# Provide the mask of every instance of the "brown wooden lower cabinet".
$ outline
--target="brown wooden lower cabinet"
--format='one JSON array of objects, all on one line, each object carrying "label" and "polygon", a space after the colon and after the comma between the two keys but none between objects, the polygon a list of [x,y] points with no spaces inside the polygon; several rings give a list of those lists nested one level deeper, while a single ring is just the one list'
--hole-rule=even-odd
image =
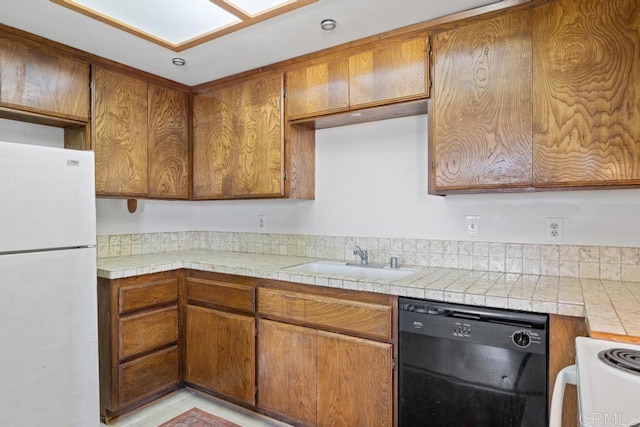
[{"label": "brown wooden lower cabinet", "polygon": [[[181,270],[116,280],[98,279],[99,317],[101,418],[110,420],[185,385],[226,398],[236,403],[301,426],[394,426],[395,375],[393,370],[397,335],[397,310],[394,296],[327,288],[223,274]],[[575,337],[588,335],[584,318],[551,315],[549,331],[549,400],[557,372],[575,362]],[[569,388],[565,402],[566,426],[573,426],[577,417],[577,401],[574,389]]]},{"label": "brown wooden lower cabinet", "polygon": [[158,390],[164,388],[169,384],[176,384],[179,380],[179,364],[178,347],[174,345],[171,347],[120,365],[119,370],[119,382],[120,386],[119,395],[119,401],[123,407],[141,398],[152,395]]},{"label": "brown wooden lower cabinet", "polygon": [[253,316],[242,315],[196,306],[188,305],[186,311],[185,370],[185,381],[211,391],[250,405],[255,405],[255,320]]},{"label": "brown wooden lower cabinet", "polygon": [[317,330],[263,319],[258,320],[258,407],[284,416],[303,425],[317,425]]},{"label": "brown wooden lower cabinet", "polygon": [[169,272],[112,280],[98,278],[98,287],[100,398],[100,408],[101,418],[107,421],[155,399],[160,396],[180,387],[181,383],[179,341],[179,272]]},{"label": "brown wooden lower cabinet", "polygon": [[[258,287],[258,408],[270,414],[282,417],[296,425],[315,426],[392,426],[394,421],[394,412],[393,333],[391,296],[377,295],[340,290],[332,290],[289,284]],[[340,323],[335,320],[346,316],[351,320]]]},{"label": "brown wooden lower cabinet", "polygon": [[317,350],[318,377],[317,381],[318,389],[317,426],[392,426],[393,412],[392,345],[338,334],[319,331]]},{"label": "brown wooden lower cabinet", "polygon": [[[557,374],[565,367],[575,363],[575,339],[579,336],[588,336],[588,330],[584,318],[555,315],[549,315],[549,391],[548,398],[550,404],[552,397],[552,392]],[[567,385],[563,406],[563,416],[562,427],[569,427],[577,426],[578,414],[578,409],[577,390],[575,386]]]},{"label": "brown wooden lower cabinet", "polygon": [[259,318],[258,373],[258,407],[283,416],[299,424],[313,426],[391,426],[393,418],[393,398],[392,345],[318,330]]}]

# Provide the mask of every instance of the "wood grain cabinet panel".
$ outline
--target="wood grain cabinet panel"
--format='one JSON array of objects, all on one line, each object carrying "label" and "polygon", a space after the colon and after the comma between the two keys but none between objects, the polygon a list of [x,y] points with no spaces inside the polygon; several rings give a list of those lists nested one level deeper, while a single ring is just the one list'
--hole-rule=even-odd
[{"label": "wood grain cabinet panel", "polygon": [[249,312],[255,312],[255,290],[254,286],[217,280],[212,280],[188,277],[187,280],[187,301],[191,303],[202,303],[225,307],[237,310]]},{"label": "wood grain cabinet panel", "polygon": [[147,196],[147,83],[132,76],[107,69],[96,65],[93,69],[94,89],[94,108],[93,139],[96,163],[96,195]]},{"label": "wood grain cabinet panel", "polygon": [[532,78],[531,15],[529,10],[496,17],[435,34],[432,39],[434,62],[432,109],[430,116],[430,169],[429,189],[433,194],[453,190],[503,188],[532,186],[532,105],[531,92]]},{"label": "wood grain cabinet panel", "polygon": [[51,48],[26,43],[16,40],[4,38],[0,38],[0,104],[15,108],[55,115],[64,118],[75,120],[87,121],[89,116],[89,64],[62,54]]},{"label": "wood grain cabinet panel", "polygon": [[340,426],[389,426],[393,424],[393,405],[392,344],[383,343],[326,332],[319,330],[317,345],[318,353],[317,357],[318,363],[317,385],[318,389],[317,425],[329,427]]},{"label": "wood grain cabinet panel", "polygon": [[155,198],[188,199],[189,195],[190,180],[189,171],[189,115],[189,97],[187,93],[150,83],[148,87],[148,196]]},{"label": "wood grain cabinet panel", "polygon": [[194,128],[193,141],[193,198],[221,197],[232,192],[233,166],[233,161],[231,157],[231,144],[234,140],[235,125],[234,120],[235,113],[239,108],[237,101],[238,92],[236,87],[227,87],[210,92],[196,94],[193,99]]},{"label": "wood grain cabinet panel", "polygon": [[171,278],[162,280],[139,283],[124,287],[119,289],[119,313],[123,314],[134,311],[178,302],[178,282],[176,278]]},{"label": "wood grain cabinet panel", "polygon": [[[549,388],[548,393],[549,405],[551,402],[555,380],[558,374],[564,367],[575,364],[575,339],[579,336],[588,336],[588,330],[584,318],[555,315],[549,315],[549,376],[548,380]],[[579,417],[578,408],[577,388],[572,385],[568,385],[565,391],[562,413],[563,415],[562,427],[572,427],[577,426]]]},{"label": "wood grain cabinet panel", "polygon": [[427,58],[428,52],[427,39],[423,38],[405,40],[401,39],[383,42],[382,46],[373,48],[349,57],[349,98],[351,107],[372,105],[418,98],[428,96],[428,63]]},{"label": "wood grain cabinet panel", "polygon": [[[291,122],[318,129],[426,113],[426,99],[429,95],[429,41],[428,37],[414,35],[394,37],[360,47],[361,52],[353,53],[355,49],[328,55],[309,64],[287,72],[287,119]],[[354,110],[361,110],[356,114],[348,113]]]},{"label": "wood grain cabinet panel", "polygon": [[534,143],[533,147],[534,185],[539,186],[623,185],[640,184],[640,82],[637,77],[640,73],[640,8],[636,0],[563,0],[533,9],[533,21],[534,68],[533,75],[534,105]]},{"label": "wood grain cabinet panel", "polygon": [[312,115],[326,114],[335,112],[349,110],[349,61],[347,57],[331,60],[286,72],[287,90],[287,116],[289,120]]},{"label": "wood grain cabinet panel", "polygon": [[189,305],[186,310],[186,342],[185,380],[188,382],[247,404],[255,405],[255,321],[253,317],[240,315]]},{"label": "wood grain cabinet panel", "polygon": [[100,391],[100,414],[103,421],[117,417],[179,387],[181,383],[181,356],[179,334],[179,272],[165,272],[113,280],[98,278],[98,324]]},{"label": "wood grain cabinet panel", "polygon": [[365,335],[381,339],[390,339],[392,312],[389,306],[309,294],[273,289],[259,288],[258,310],[260,314],[267,315],[311,325]]},{"label": "wood grain cabinet panel", "polygon": [[263,319],[258,320],[258,407],[282,415],[303,425],[316,425],[317,405],[317,331],[313,329],[276,322]]},{"label": "wood grain cabinet panel", "polygon": [[159,348],[178,341],[178,312],[176,306],[161,309],[135,315],[120,319],[120,361]]},{"label": "wood grain cabinet panel", "polygon": [[193,197],[197,199],[251,198],[280,197],[284,195],[283,172],[283,159],[284,141],[282,104],[283,78],[280,73],[261,77],[208,92],[198,93],[194,96],[194,128]]},{"label": "wood grain cabinet panel", "polygon": [[[393,303],[382,295],[353,293],[342,290],[312,290],[300,285],[281,283],[264,283],[258,290],[258,408],[284,417],[295,425],[318,426],[391,426],[394,421],[393,333],[378,335],[377,340],[351,336],[343,333],[366,335],[372,329],[360,327],[377,322],[381,323],[380,330],[385,331],[392,315]],[[384,306],[386,300],[389,316],[379,308]],[[381,316],[370,316],[378,311],[385,313]],[[355,301],[359,296],[363,301]]]},{"label": "wood grain cabinet panel", "polygon": [[173,387],[178,385],[180,381],[178,354],[178,350],[177,345],[153,354],[122,364],[119,368],[119,382],[121,385],[119,390],[120,404],[124,406],[144,398],[155,393],[160,389]]}]

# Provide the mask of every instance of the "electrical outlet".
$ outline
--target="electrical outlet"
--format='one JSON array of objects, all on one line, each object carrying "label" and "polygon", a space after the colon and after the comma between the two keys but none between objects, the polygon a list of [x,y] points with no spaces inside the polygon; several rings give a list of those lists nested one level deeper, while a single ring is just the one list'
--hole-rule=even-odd
[{"label": "electrical outlet", "polygon": [[480,216],[476,215],[467,215],[466,218],[466,235],[473,237],[478,237],[480,232]]},{"label": "electrical outlet", "polygon": [[258,215],[258,229],[261,231],[266,232],[267,230],[267,215]]},{"label": "electrical outlet", "polygon": [[549,242],[563,242],[564,226],[564,222],[562,217],[547,217],[546,220],[546,229],[545,227],[546,241]]}]

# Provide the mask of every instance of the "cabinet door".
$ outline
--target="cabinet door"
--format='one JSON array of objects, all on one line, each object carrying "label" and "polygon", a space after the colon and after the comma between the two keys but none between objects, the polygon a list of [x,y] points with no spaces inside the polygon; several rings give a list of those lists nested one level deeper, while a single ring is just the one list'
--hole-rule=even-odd
[{"label": "cabinet door", "polygon": [[187,305],[186,324],[186,366],[185,371],[186,381],[251,405],[255,404],[255,320],[251,317],[228,313],[195,306]]},{"label": "cabinet door", "polygon": [[148,135],[148,196],[156,198],[185,199],[189,198],[189,172],[188,111],[189,97],[187,93],[152,84],[148,84],[148,118],[149,122]]},{"label": "cabinet door", "polygon": [[30,111],[50,113],[67,118],[87,121],[89,112],[89,67],[87,63],[75,60],[47,47],[31,45],[17,41],[0,37],[0,103],[23,108]]},{"label": "cabinet door", "polygon": [[212,92],[196,94],[194,98],[194,174],[193,197],[198,199],[279,197],[283,195],[283,149],[282,74],[276,74],[218,89]]},{"label": "cabinet door", "polygon": [[313,329],[260,319],[258,329],[258,407],[287,417],[304,425],[315,425],[317,401],[316,376],[317,368],[316,355],[317,331]]},{"label": "cabinet door", "polygon": [[234,114],[239,108],[237,87],[233,86],[215,90],[214,92],[200,93],[194,95],[193,102],[194,125],[193,144],[193,198],[223,198],[225,194],[232,194],[232,172],[231,144],[235,142],[234,129]]},{"label": "cabinet door", "polygon": [[516,187],[531,186],[532,168],[531,76],[532,70],[531,47],[531,19],[530,10],[497,17],[439,33],[433,36],[434,65],[432,111],[430,115],[430,148],[431,170],[429,182],[430,192],[440,192],[450,190]]},{"label": "cabinet door", "polygon": [[280,196],[284,195],[283,172],[283,155],[284,145],[282,101],[283,95],[283,78],[280,73],[244,83],[240,87],[240,102],[236,125],[236,141],[232,146],[236,165],[233,171],[233,186],[232,195],[240,197],[259,197]]},{"label": "cabinet door", "polygon": [[287,72],[286,76],[287,86],[287,118],[291,119],[348,110],[349,106],[349,63],[348,58],[338,58]]},{"label": "cabinet door", "polygon": [[143,196],[147,195],[147,82],[131,76],[110,70],[95,65],[93,75],[95,92],[94,97],[93,138],[96,166],[96,195]]},{"label": "cabinet door", "polygon": [[533,148],[534,184],[538,186],[583,185],[640,184],[640,83],[637,77],[640,73],[640,32],[640,11],[637,0],[606,1],[602,0],[563,0],[533,9],[534,70],[533,74],[534,106],[534,143]]},{"label": "cabinet door", "polygon": [[349,80],[350,102],[351,107],[363,106],[388,103],[390,101],[400,101],[428,96],[427,40],[423,38],[416,39],[387,41],[382,47],[377,47],[349,57]]},{"label": "cabinet door", "polygon": [[317,385],[318,391],[317,426],[391,426],[393,419],[392,345],[327,332],[319,331],[317,338],[317,356],[318,362]]}]

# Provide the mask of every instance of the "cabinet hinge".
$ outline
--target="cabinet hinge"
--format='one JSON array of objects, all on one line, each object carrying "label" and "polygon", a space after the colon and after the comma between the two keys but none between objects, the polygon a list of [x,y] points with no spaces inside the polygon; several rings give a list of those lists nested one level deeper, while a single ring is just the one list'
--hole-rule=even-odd
[{"label": "cabinet hinge", "polygon": [[396,368],[396,360],[394,359],[392,359],[392,370],[395,370]]},{"label": "cabinet hinge", "polygon": [[287,90],[285,89],[283,89],[283,97],[286,98],[287,96]]},{"label": "cabinet hinge", "polygon": [[283,172],[283,179],[286,180],[287,178],[287,172],[285,172],[287,171]]}]

